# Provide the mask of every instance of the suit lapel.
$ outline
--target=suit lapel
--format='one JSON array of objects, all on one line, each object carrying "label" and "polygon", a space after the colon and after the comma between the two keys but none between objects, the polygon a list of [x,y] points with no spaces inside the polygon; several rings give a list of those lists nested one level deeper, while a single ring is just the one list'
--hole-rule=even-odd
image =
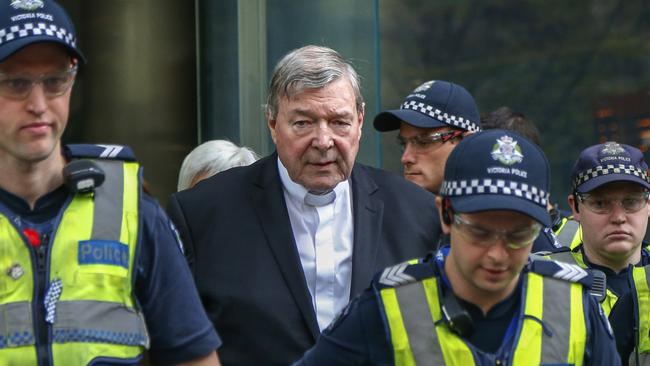
[{"label": "suit lapel", "polygon": [[315,340],[319,333],[318,325],[297,249],[293,235],[284,197],[282,186],[277,167],[277,153],[265,158],[261,171],[254,184],[252,195],[253,203],[272,252],[287,285],[302,314],[306,324]]},{"label": "suit lapel", "polygon": [[377,241],[383,215],[383,202],[379,199],[373,196],[378,188],[374,181],[357,164],[352,173],[353,208],[354,222],[354,237],[352,266],[351,293],[352,297],[364,290],[368,286],[375,271],[375,266],[379,243]]}]

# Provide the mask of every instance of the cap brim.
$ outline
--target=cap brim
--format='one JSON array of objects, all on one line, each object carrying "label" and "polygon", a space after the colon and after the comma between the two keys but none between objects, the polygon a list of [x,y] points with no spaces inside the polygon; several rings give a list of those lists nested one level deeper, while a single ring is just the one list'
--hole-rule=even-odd
[{"label": "cap brim", "polygon": [[591,191],[607,183],[623,181],[629,182],[636,183],[640,185],[649,190],[650,190],[650,184],[643,179],[639,177],[634,176],[627,174],[609,174],[601,176],[590,179],[586,182],[580,185],[576,188],[578,192],[582,193],[586,193]]},{"label": "cap brim", "polygon": [[484,195],[462,196],[450,197],[452,207],[455,212],[464,213],[472,213],[486,211],[501,210],[514,211],[529,216],[543,225],[547,227],[551,227],[551,222],[549,214],[546,208],[525,199],[509,195],[489,194]]},{"label": "cap brim", "polygon": [[40,43],[50,42],[59,44],[65,48],[71,55],[79,59],[80,63],[85,64],[86,60],[83,54],[78,50],[72,47],[60,39],[54,36],[43,35],[41,36],[31,36],[11,41],[12,42],[7,43],[0,48],[0,61],[4,60],[8,57],[25,47],[33,44]]},{"label": "cap brim", "polygon": [[423,128],[435,128],[449,126],[445,123],[433,118],[412,110],[402,109],[397,110],[389,110],[378,114],[375,118],[373,124],[376,130],[383,132],[399,129],[402,121],[403,121],[413,126]]}]

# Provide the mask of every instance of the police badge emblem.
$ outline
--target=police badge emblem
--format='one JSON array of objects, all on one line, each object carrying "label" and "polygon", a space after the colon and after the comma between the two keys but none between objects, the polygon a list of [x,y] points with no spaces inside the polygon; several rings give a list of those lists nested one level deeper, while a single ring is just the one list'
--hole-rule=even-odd
[{"label": "police badge emblem", "polygon": [[518,146],[518,142],[508,135],[505,135],[496,140],[496,144],[493,145],[493,149],[491,153],[492,158],[506,165],[510,165],[521,162],[524,156],[521,151],[521,147]]},{"label": "police badge emblem", "polygon": [[20,264],[16,263],[15,263],[10,267],[8,268],[6,272],[8,276],[12,278],[13,280],[17,280],[25,274],[24,270]]},{"label": "police badge emblem", "polygon": [[625,151],[621,145],[620,147],[620,144],[616,142],[606,142],[601,150],[602,153],[606,155],[616,155],[620,154],[625,153]]},{"label": "police badge emblem", "polygon": [[14,9],[21,9],[29,11],[32,11],[36,9],[44,7],[44,4],[42,0],[12,0],[10,4]]}]

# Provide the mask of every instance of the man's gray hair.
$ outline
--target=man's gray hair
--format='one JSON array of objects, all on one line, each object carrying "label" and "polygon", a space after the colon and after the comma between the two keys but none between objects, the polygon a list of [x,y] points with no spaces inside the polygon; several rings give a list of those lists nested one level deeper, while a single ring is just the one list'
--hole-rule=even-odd
[{"label": "man's gray hair", "polygon": [[353,66],[334,50],[323,46],[309,45],[291,51],[280,60],[275,69],[269,86],[267,102],[264,112],[268,120],[277,118],[279,100],[283,97],[289,98],[307,89],[315,89],[324,87],[339,80],[342,76],[347,78],[351,85],[355,95],[357,112],[363,111],[364,100],[361,94],[359,77]]}]

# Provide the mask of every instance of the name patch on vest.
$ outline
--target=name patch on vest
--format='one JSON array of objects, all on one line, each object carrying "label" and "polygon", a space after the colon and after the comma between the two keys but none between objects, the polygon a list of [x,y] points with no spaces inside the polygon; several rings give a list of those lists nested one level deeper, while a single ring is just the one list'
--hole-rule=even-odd
[{"label": "name patch on vest", "polygon": [[79,241],[78,256],[78,264],[102,264],[119,266],[128,269],[129,265],[129,249],[127,245],[116,241],[98,240],[87,240],[83,241]]}]

